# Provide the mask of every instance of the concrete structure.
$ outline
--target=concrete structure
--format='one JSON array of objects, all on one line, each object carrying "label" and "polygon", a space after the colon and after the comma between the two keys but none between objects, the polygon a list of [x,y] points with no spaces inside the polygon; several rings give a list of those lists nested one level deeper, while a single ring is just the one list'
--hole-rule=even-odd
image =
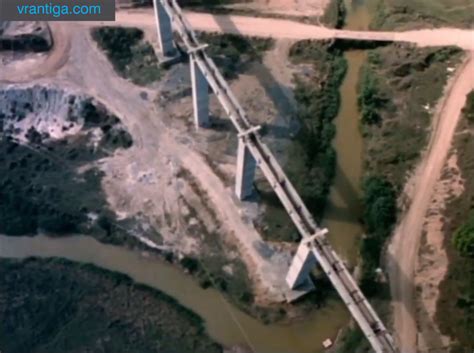
[{"label": "concrete structure", "polygon": [[171,18],[165,10],[162,4],[159,0],[153,0],[154,5],[156,26],[157,28],[158,44],[162,55],[161,60],[168,58],[174,57],[176,54],[176,49],[173,40],[173,35],[171,23]]},{"label": "concrete structure", "polygon": [[[306,286],[308,281],[311,281],[310,274],[312,270],[316,267],[317,263],[316,257],[315,257],[309,242],[307,239],[303,239],[300,244],[294,257],[286,277],[286,281],[289,287],[293,289],[297,289],[303,286]],[[319,234],[324,235],[328,232],[326,228]]]},{"label": "concrete structure", "polygon": [[[376,353],[399,353],[392,338],[362,293],[343,263],[331,247],[325,236],[327,231],[319,228],[294,187],[269,149],[262,141],[257,127],[252,125],[247,118],[245,113],[212,60],[207,56],[176,0],[155,0],[164,10],[171,20],[174,28],[178,33],[186,49],[190,53],[193,87],[195,98],[195,115],[198,127],[201,118],[205,120],[199,111],[207,98],[208,88],[202,88],[206,92],[201,98],[199,79],[204,78],[212,89],[227,115],[232,122],[239,136],[238,169],[236,184],[236,193],[239,198],[244,198],[251,192],[255,165],[258,165],[298,230],[303,239],[286,280],[290,286],[297,286],[304,282],[316,261],[328,277],[370,343]],[[158,32],[163,28],[158,24]]]},{"label": "concrete structure", "polygon": [[252,195],[253,191],[253,185],[256,166],[256,162],[254,158],[247,147],[245,141],[244,142],[245,137],[239,137],[237,156],[236,181],[235,190],[237,197],[241,200],[245,199]]},{"label": "concrete structure", "polygon": [[192,88],[193,108],[195,124],[196,128],[205,127],[209,126],[209,86],[206,78],[198,65],[196,61],[195,54],[190,54],[190,60],[191,76]]}]

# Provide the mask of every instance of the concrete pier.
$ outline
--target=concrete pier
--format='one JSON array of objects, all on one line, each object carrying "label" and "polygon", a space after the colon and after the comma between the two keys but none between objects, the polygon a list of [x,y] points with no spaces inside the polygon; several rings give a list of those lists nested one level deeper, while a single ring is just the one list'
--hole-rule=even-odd
[{"label": "concrete pier", "polygon": [[206,78],[197,63],[195,59],[194,55],[190,55],[190,64],[191,72],[192,90],[194,117],[196,128],[199,128],[209,126],[209,86]]},{"label": "concrete pier", "polygon": [[177,51],[173,42],[173,35],[171,23],[171,20],[160,1],[158,0],[153,0],[154,2],[155,17],[158,39],[158,43],[162,58],[160,58],[162,61],[175,56]]},{"label": "concrete pier", "polygon": [[253,191],[253,185],[255,173],[256,166],[256,162],[254,158],[247,147],[242,137],[239,138],[237,157],[236,185],[235,190],[237,196],[241,201],[252,195]]},{"label": "concrete pier", "polygon": [[303,241],[300,244],[294,257],[286,278],[286,282],[291,289],[295,289],[306,284],[307,282],[311,280],[309,276],[310,272],[314,269],[317,263],[317,260],[307,242]]}]

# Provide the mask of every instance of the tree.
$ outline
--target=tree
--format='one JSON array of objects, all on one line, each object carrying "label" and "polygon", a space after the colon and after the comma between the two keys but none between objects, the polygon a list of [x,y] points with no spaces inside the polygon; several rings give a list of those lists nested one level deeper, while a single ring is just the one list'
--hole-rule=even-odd
[{"label": "tree", "polygon": [[462,111],[467,120],[471,123],[474,123],[474,90],[470,92],[467,97],[467,101],[465,106]]},{"label": "tree", "polygon": [[467,257],[474,258],[474,212],[471,212],[468,221],[458,229],[455,233],[453,241],[455,247],[462,256]]},{"label": "tree", "polygon": [[389,234],[392,226],[396,218],[396,196],[395,191],[391,183],[384,178],[376,176],[373,176],[366,179],[363,186],[364,196],[364,202],[365,208],[364,217],[369,233],[384,233]]}]

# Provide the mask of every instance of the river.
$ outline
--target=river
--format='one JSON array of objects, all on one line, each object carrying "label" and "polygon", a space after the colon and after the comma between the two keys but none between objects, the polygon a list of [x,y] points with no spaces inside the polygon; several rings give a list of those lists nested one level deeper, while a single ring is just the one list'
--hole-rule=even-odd
[{"label": "river", "polygon": [[[30,237],[10,237],[0,236],[0,257],[26,258],[30,256],[47,257],[60,257],[79,262],[91,263],[100,267],[128,275],[136,281],[165,292],[196,313],[204,319],[209,333],[215,340],[225,345],[248,345],[257,353],[317,353],[323,351],[321,342],[329,337],[334,339],[338,331],[348,322],[349,314],[340,301],[329,301],[325,308],[316,312],[303,321],[287,325],[264,325],[229,304],[218,291],[210,289],[202,289],[194,279],[168,264],[152,259],[145,254],[132,251],[119,247],[100,243],[89,237],[77,236],[64,238]],[[345,54],[349,64],[348,72],[341,89],[342,99],[340,113],[336,119],[337,133],[334,144],[338,154],[338,167],[334,186],[331,191],[329,208],[327,212],[325,225],[330,229],[330,238],[339,254],[353,264],[357,257],[357,243],[362,231],[359,220],[361,210],[360,199],[360,179],[362,172],[362,140],[358,127],[357,99],[356,88],[359,70],[365,59],[364,51],[350,51]],[[348,2],[347,28],[356,29],[365,29],[369,20],[368,12],[365,6],[353,6]]]},{"label": "river", "polygon": [[[356,264],[358,244],[363,231],[360,221],[362,215],[361,190],[361,183],[363,163],[363,139],[359,129],[359,117],[357,101],[357,87],[360,70],[366,59],[367,52],[362,50],[351,50],[343,53],[348,64],[348,69],[340,90],[341,98],[341,105],[339,113],[335,120],[336,134],[333,144],[337,152],[337,166],[336,173],[323,223],[330,231],[328,237],[338,254],[351,265]],[[363,0],[346,0],[347,14],[345,28],[353,30],[367,30],[370,22],[370,4],[365,4]]]}]

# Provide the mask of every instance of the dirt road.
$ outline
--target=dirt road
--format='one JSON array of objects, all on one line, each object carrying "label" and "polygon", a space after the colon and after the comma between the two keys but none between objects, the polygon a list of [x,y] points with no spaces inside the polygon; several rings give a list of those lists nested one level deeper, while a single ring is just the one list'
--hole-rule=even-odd
[{"label": "dirt road", "polygon": [[436,116],[436,121],[430,144],[425,156],[418,167],[414,175],[407,185],[413,192],[407,191],[408,195],[411,199],[411,203],[407,212],[395,232],[388,250],[388,264],[390,276],[390,282],[394,308],[394,325],[401,351],[405,353],[416,353],[417,329],[415,316],[414,288],[413,280],[417,254],[422,233],[422,227],[433,191],[447,157],[458,121],[468,93],[474,88],[474,52],[471,52],[467,60],[450,83]]},{"label": "dirt road", "polygon": [[[474,50],[474,30],[466,30],[447,28],[401,32],[356,31],[339,30],[287,20],[241,16],[214,15],[201,13],[186,12],[186,17],[195,30],[240,34],[251,36],[270,37],[281,39],[301,40],[306,39],[323,39],[338,38],[379,41],[396,41],[413,43],[419,46],[448,46],[455,45],[466,50]],[[70,29],[66,27],[72,23],[50,23],[55,44],[54,49],[48,54],[40,54],[11,65],[0,72],[0,82],[25,82],[36,78],[48,76],[63,66],[67,59],[70,43]],[[81,22],[80,25],[89,27],[117,25],[143,28],[149,31],[154,29],[155,23],[153,11],[149,9],[121,10],[116,13],[116,23],[106,22]]]},{"label": "dirt road", "polygon": [[26,59],[24,60],[15,60],[8,64],[0,70],[0,82],[28,82],[35,79],[49,75],[55,72],[65,64],[68,58],[70,46],[70,29],[58,22],[50,22],[49,24],[53,38],[53,50],[47,53],[34,54]]},{"label": "dirt road", "polygon": [[[72,27],[78,29],[71,33],[71,47],[69,61],[52,81],[74,85],[90,93],[104,104],[121,119],[137,143],[119,156],[106,163],[113,171],[122,170],[125,175],[128,166],[133,165],[137,169],[147,170],[154,168],[160,170],[160,182],[149,184],[130,182],[130,178],[125,178],[123,184],[116,184],[116,177],[107,178],[110,192],[106,192],[110,203],[118,207],[119,198],[123,199],[128,190],[128,199],[133,210],[140,210],[145,199],[151,199],[155,205],[151,214],[158,215],[161,211],[161,207],[165,207],[172,215],[182,215],[178,200],[181,193],[177,176],[164,170],[185,168],[192,176],[206,195],[206,200],[216,212],[218,223],[224,225],[222,234],[229,241],[238,245],[242,257],[252,270],[257,287],[271,300],[277,302],[283,300],[282,294],[285,283],[281,273],[287,270],[286,262],[279,261],[279,257],[263,256],[259,250],[266,247],[254,225],[245,221],[241,215],[241,210],[233,199],[233,191],[228,189],[208,164],[204,157],[183,141],[183,133],[168,127],[161,117],[167,113],[155,105],[153,99],[144,100],[141,96],[145,90],[150,98],[158,93],[138,87],[128,81],[118,77],[112,66],[106,58],[96,47],[87,32],[78,27]],[[164,229],[159,230],[164,233]]]},{"label": "dirt road", "polygon": [[[359,31],[339,30],[282,19],[249,17],[245,16],[231,16],[186,12],[186,18],[194,29],[204,31],[210,31],[232,33],[254,36],[301,40],[306,39],[319,39],[340,38],[366,40],[385,40],[410,42],[420,46],[439,46],[456,45],[467,50],[474,50],[474,31],[448,28],[399,32]],[[153,13],[151,10],[126,10],[117,12],[116,19],[117,23],[124,26],[151,27],[155,25]],[[103,25],[111,25],[104,21]]]}]

